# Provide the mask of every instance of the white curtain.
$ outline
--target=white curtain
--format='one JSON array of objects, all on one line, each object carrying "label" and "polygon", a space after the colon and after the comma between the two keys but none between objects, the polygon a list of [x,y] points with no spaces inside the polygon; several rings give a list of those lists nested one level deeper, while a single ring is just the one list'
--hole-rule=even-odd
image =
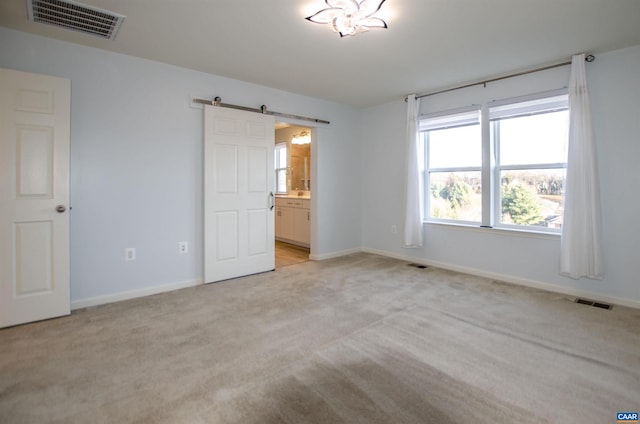
[{"label": "white curtain", "polygon": [[576,279],[583,277],[598,279],[603,279],[603,266],[601,240],[601,225],[600,198],[597,165],[596,149],[591,122],[591,115],[585,68],[585,54],[573,56],[569,89],[569,110],[570,118],[568,156],[561,244],[560,274]]},{"label": "white curtain", "polygon": [[424,206],[423,195],[424,197],[423,182],[421,171],[422,167],[421,162],[423,159],[419,142],[419,123],[418,119],[419,101],[414,94],[407,97],[407,162],[406,201],[404,233],[404,248],[419,248],[423,246],[423,228]]}]

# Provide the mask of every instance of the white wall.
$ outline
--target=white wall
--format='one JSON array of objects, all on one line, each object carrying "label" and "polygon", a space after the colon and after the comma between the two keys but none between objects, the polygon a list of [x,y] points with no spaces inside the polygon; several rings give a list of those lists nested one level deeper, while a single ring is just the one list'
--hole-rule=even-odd
[{"label": "white wall", "polygon": [[[598,54],[595,61],[587,65],[602,192],[605,281],[574,280],[558,275],[560,236],[532,236],[497,230],[466,228],[433,224],[425,224],[425,248],[417,250],[401,248],[401,235],[403,226],[404,180],[404,143],[406,104],[401,100],[366,109],[363,118],[365,152],[363,160],[363,245],[366,250],[407,258],[514,282],[548,288],[563,292],[586,295],[599,299],[640,306],[640,219],[638,215],[640,208],[638,160],[640,152],[640,46]],[[568,85],[569,66],[494,83],[422,99],[421,112],[426,113],[559,88]],[[390,227],[398,224],[398,234],[391,234]]]},{"label": "white wall", "polygon": [[[360,220],[360,168],[358,143],[359,111],[346,106],[173,66],[36,36],[0,27],[0,67],[69,78],[72,83],[71,164],[71,286],[72,300],[76,306],[117,299],[126,292],[150,293],[164,285],[194,284],[201,280],[203,272],[202,199],[202,110],[191,106],[190,96],[209,99],[220,95],[224,102],[256,107],[265,104],[272,110],[328,120],[332,123],[313,131],[319,141],[313,148],[319,165],[314,168],[314,202],[312,208],[318,229],[314,231],[315,248],[313,252],[317,257],[330,256],[337,252],[359,248],[361,243],[361,227],[351,224]],[[124,262],[125,247],[136,247],[137,261]],[[189,241],[189,255],[178,255],[178,241]],[[347,179],[350,185],[340,184]]]}]

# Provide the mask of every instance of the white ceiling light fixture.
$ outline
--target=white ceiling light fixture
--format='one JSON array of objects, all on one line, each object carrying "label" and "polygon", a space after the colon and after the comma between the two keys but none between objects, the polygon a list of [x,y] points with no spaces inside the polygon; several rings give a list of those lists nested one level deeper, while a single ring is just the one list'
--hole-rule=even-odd
[{"label": "white ceiling light fixture", "polygon": [[311,143],[311,139],[309,131],[303,131],[302,133],[296,134],[292,137],[291,143],[294,144],[300,145],[309,144]]},{"label": "white ceiling light fixture", "polygon": [[355,35],[360,32],[364,32],[368,31],[372,28],[388,28],[385,20],[372,16],[379,11],[382,5],[387,0],[325,0],[329,7],[321,10],[305,19],[318,24],[330,24],[335,32],[338,32],[341,37]]}]

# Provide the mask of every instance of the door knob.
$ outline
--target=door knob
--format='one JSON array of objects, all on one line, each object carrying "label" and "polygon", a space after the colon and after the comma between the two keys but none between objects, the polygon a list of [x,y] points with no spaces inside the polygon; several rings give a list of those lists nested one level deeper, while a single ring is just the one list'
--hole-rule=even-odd
[{"label": "door knob", "polygon": [[56,207],[56,211],[59,213],[61,213],[65,212],[66,209],[64,205],[59,205]]}]

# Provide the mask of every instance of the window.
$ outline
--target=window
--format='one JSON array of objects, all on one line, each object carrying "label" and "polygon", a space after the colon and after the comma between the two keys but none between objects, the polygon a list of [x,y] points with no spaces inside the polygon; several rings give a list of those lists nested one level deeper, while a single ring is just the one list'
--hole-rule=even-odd
[{"label": "window", "polygon": [[279,194],[287,194],[287,157],[288,153],[287,148],[287,143],[280,143],[275,146],[274,153],[275,157],[274,161],[275,171],[275,192]]},{"label": "window", "polygon": [[529,101],[489,107],[489,115],[491,122],[491,134],[496,150],[496,162],[494,179],[496,226],[517,227],[534,227],[556,229],[561,229],[565,174],[567,158],[568,126],[568,116],[567,95],[562,95]]},{"label": "window", "polygon": [[482,186],[481,181],[482,159],[482,145],[480,121],[480,111],[475,108],[470,110],[462,110],[442,116],[433,116],[427,119],[421,120],[420,127],[426,155],[425,181],[428,217],[432,220],[443,221],[457,221],[480,224],[482,216]]},{"label": "window", "polygon": [[[489,103],[483,110],[478,107],[421,117],[420,125],[425,151],[425,180],[427,220],[539,231],[559,232],[561,227],[568,138],[568,97],[566,93],[555,92],[522,98]],[[489,125],[489,131],[481,131],[483,121]]]}]

